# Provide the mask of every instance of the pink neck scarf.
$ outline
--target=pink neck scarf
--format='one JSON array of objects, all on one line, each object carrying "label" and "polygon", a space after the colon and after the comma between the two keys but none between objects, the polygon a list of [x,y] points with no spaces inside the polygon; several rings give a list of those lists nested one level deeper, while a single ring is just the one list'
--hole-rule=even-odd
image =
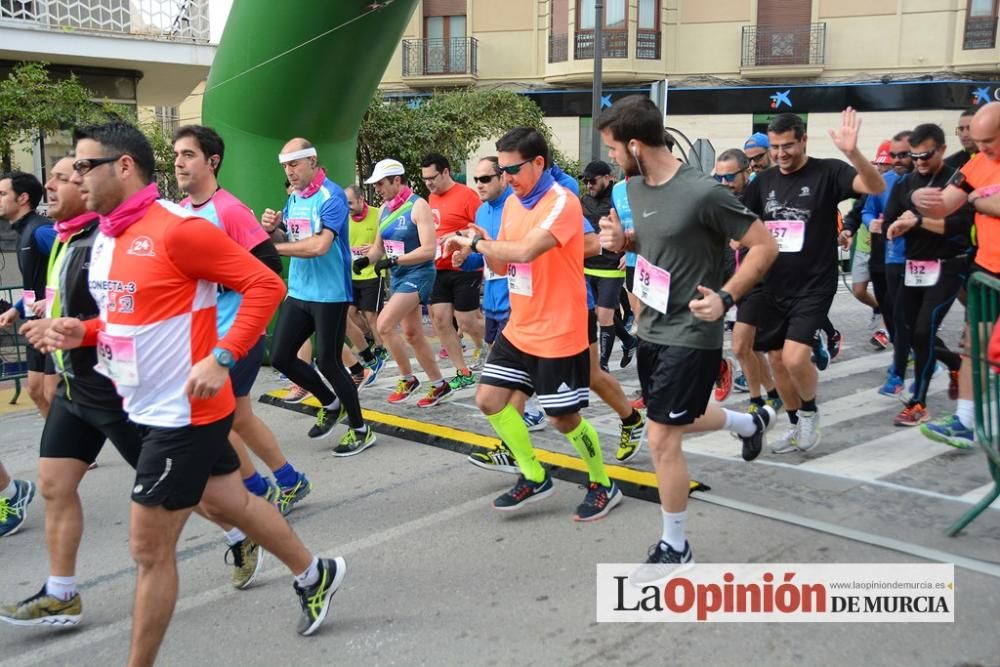
[{"label": "pink neck scarf", "polygon": [[368,216],[369,207],[366,201],[363,205],[363,209],[361,214],[356,216],[352,213],[351,218],[352,220],[358,222],[362,221]]},{"label": "pink neck scarf", "polygon": [[314,178],[310,183],[310,184],[300,191],[297,195],[303,198],[308,198],[316,194],[326,179],[326,169],[321,167]]},{"label": "pink neck scarf", "polygon": [[390,211],[394,211],[404,204],[413,194],[412,189],[408,186],[404,185],[398,194],[390,200],[384,203]]},{"label": "pink neck scarf", "polygon": [[97,218],[98,214],[92,211],[88,211],[84,213],[69,219],[55,222],[55,228],[57,232],[58,240],[63,243],[67,241],[75,234],[88,224]]},{"label": "pink neck scarf", "polygon": [[107,216],[100,216],[100,231],[109,237],[116,237],[120,235],[133,224],[143,217],[147,210],[160,197],[157,185],[153,182],[129,197],[124,201]]}]

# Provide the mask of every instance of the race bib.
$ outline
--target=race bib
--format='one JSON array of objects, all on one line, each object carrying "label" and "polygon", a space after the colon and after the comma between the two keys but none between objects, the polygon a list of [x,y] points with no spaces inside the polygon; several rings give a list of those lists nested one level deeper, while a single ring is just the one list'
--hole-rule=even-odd
[{"label": "race bib", "polygon": [[393,240],[384,240],[383,243],[386,254],[389,258],[397,258],[404,254],[404,248],[405,246],[403,241]]},{"label": "race bib", "polygon": [[484,261],[483,275],[485,281],[496,280],[506,278],[506,276],[500,275],[494,272],[489,266],[489,264]]},{"label": "race bib", "polygon": [[36,300],[36,296],[34,290],[23,290],[22,297],[22,304],[25,310],[26,316],[30,316],[30,309],[34,304]]},{"label": "race bib", "polygon": [[53,308],[56,292],[55,288],[47,286],[45,290],[46,303],[45,308],[45,314],[46,318],[53,318]]},{"label": "race bib", "polygon": [[907,260],[905,270],[904,285],[910,287],[927,287],[936,285],[940,277],[941,265],[940,260]]},{"label": "race bib", "polygon": [[650,263],[643,256],[638,255],[634,277],[633,292],[642,302],[659,312],[666,314],[669,300],[670,282],[670,273]]},{"label": "race bib", "polygon": [[509,263],[507,271],[508,287],[510,292],[516,294],[529,297],[533,296],[531,265],[530,263]]},{"label": "race bib", "polygon": [[784,220],[780,221],[768,221],[764,223],[778,244],[779,252],[797,252],[801,251],[804,241],[804,231],[805,225],[804,221],[796,220]]},{"label": "race bib", "polygon": [[355,258],[359,258],[365,256],[367,252],[361,248],[356,247],[352,247],[351,250],[352,256]]},{"label": "race bib", "polygon": [[289,237],[292,242],[299,241],[313,236],[311,221],[307,219],[289,219],[286,223]]},{"label": "race bib", "polygon": [[139,385],[139,376],[137,364],[134,338],[126,336],[114,336],[103,332],[99,332],[96,346],[97,358],[96,370],[120,385],[133,387]]}]

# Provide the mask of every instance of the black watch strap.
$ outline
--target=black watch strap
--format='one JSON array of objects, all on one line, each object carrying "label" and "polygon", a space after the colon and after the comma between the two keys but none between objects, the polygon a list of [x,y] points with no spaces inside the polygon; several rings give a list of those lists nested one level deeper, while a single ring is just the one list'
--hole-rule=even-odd
[{"label": "black watch strap", "polygon": [[721,289],[717,292],[721,299],[725,310],[729,310],[734,304],[734,300],[731,294]]},{"label": "black watch strap", "polygon": [[483,240],[484,236],[478,235],[474,236],[470,245],[471,252],[478,252],[477,247],[478,243]]}]

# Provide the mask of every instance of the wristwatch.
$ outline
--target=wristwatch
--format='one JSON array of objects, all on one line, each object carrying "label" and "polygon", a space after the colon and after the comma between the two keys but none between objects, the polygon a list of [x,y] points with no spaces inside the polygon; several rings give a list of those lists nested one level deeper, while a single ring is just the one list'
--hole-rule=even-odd
[{"label": "wristwatch", "polygon": [[734,300],[731,294],[721,289],[716,292],[721,298],[724,308],[724,310],[727,311],[734,305]]},{"label": "wristwatch", "polygon": [[220,365],[228,369],[232,369],[236,362],[234,357],[230,351],[220,347],[215,347],[212,351],[213,356]]},{"label": "wristwatch", "polygon": [[478,242],[484,240],[484,236],[476,234],[473,238],[470,247],[471,251],[475,253],[478,252],[477,247]]},{"label": "wristwatch", "polygon": [[917,213],[915,217],[916,217],[915,227],[922,227],[923,223],[923,215]]}]

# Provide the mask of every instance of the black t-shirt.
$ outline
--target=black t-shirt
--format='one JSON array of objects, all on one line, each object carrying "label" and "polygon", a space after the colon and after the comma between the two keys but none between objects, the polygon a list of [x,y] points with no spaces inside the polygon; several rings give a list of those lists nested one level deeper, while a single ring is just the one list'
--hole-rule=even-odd
[{"label": "black t-shirt", "polygon": [[[918,260],[941,259],[956,257],[967,253],[969,246],[969,237],[975,212],[971,204],[966,203],[954,213],[945,218],[945,234],[938,234],[920,227],[913,227],[904,235],[906,258]],[[917,189],[925,187],[944,188],[956,170],[944,164],[937,174],[924,176],[914,171],[898,179],[894,184],[887,201],[883,217],[884,231],[907,210],[914,210],[911,204],[911,193]]]},{"label": "black t-shirt", "polygon": [[946,157],[944,160],[944,164],[956,170],[960,169],[971,159],[972,155],[963,148],[955,153]]},{"label": "black t-shirt", "polygon": [[793,174],[783,174],[778,167],[772,167],[761,173],[750,183],[744,195],[745,205],[766,223],[770,221],[804,221],[804,236],[801,250],[797,252],[781,252],[764,281],[766,288],[775,295],[794,296],[813,293],[832,294],[836,292],[838,272],[838,203],[858,195],[853,189],[853,181],[858,172],[843,160],[808,158],[804,166]]}]

